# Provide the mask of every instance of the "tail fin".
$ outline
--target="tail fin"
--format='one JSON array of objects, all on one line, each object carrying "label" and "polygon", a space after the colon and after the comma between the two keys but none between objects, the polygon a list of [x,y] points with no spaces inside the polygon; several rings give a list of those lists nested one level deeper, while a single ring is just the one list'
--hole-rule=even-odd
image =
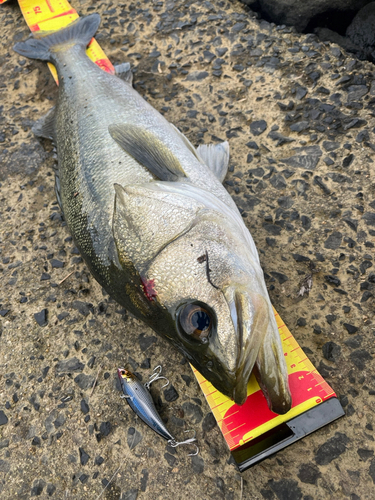
[{"label": "tail fin", "polygon": [[63,29],[40,38],[30,38],[26,41],[15,44],[14,50],[21,55],[33,59],[38,59],[53,62],[53,53],[61,49],[64,45],[67,46],[79,45],[85,48],[89,43],[96,32],[100,23],[100,15],[95,13],[78,19]]}]

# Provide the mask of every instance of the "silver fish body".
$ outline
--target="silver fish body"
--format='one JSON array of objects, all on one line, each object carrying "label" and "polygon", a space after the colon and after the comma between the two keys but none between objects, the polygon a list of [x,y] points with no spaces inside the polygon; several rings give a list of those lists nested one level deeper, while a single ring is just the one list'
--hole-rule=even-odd
[{"label": "silver fish body", "polygon": [[132,88],[130,70],[122,79],[104,72],[85,55],[85,47],[99,26],[100,16],[93,14],[52,35],[16,44],[15,50],[25,56],[50,61],[56,66],[60,84],[56,108],[33,128],[37,135],[54,139],[58,154],[57,195],[74,240],[93,275],[114,299],[168,340],[219,390],[241,404],[246,400],[248,380],[254,367],[263,391],[273,412],[286,413],[291,405],[287,371],[278,331],[255,245],[231,197],[222,185],[228,167],[229,151],[227,143],[195,149],[181,133],[152,107]]}]

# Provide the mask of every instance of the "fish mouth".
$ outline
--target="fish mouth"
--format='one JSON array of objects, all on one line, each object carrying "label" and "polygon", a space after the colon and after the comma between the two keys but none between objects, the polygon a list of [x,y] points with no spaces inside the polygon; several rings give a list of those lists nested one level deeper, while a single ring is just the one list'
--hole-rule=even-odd
[{"label": "fish mouth", "polygon": [[268,305],[266,299],[260,294],[250,290],[245,286],[236,284],[226,288],[223,292],[228,304],[234,329],[236,333],[237,341],[237,354],[235,376],[232,387],[232,392],[231,396],[237,405],[242,405],[246,401],[247,395],[247,386],[261,346],[264,340],[267,331]]},{"label": "fish mouth", "polygon": [[292,400],[288,383],[288,375],[279,333],[272,307],[265,296],[249,289],[245,286],[235,285],[223,291],[229,307],[234,328],[237,335],[237,355],[235,377],[231,396],[237,405],[243,405],[247,398],[247,388],[249,380],[254,368],[254,373],[271,411],[278,414],[284,414],[291,408]]}]

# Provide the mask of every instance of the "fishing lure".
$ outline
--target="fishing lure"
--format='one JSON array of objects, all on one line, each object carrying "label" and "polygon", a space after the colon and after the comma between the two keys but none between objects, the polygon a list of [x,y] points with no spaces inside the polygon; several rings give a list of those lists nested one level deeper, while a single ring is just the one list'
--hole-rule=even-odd
[{"label": "fishing lure", "polygon": [[[176,440],[168,430],[157,411],[149,389],[151,383],[162,378],[168,380],[164,377],[160,376],[161,370],[161,366],[155,368],[154,372],[151,376],[149,381],[144,384],[130,371],[123,368],[118,368],[118,374],[121,386],[124,393],[122,397],[126,400],[134,412],[152,429],[166,440],[170,446],[174,448],[180,445],[192,443],[196,441],[195,437],[180,442]],[[196,452],[188,455],[189,456],[198,455],[199,449],[196,445]],[[169,382],[162,387],[167,386]]]}]

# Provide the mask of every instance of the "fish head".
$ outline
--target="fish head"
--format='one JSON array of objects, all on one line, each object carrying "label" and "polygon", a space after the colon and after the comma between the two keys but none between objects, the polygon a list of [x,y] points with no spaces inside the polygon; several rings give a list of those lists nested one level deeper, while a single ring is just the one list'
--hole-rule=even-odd
[{"label": "fish head", "polygon": [[216,200],[210,201],[210,193],[190,187],[179,188],[177,183],[171,183],[170,188],[166,182],[143,187],[117,189],[116,206],[114,221],[114,233],[119,255],[125,254],[127,259],[132,261],[140,273],[144,297],[155,306],[156,313],[147,319],[147,323],[179,349],[199,372],[221,392],[241,405],[247,399],[247,387],[250,376],[265,338],[279,336],[277,326],[264,282],[263,272],[251,237],[243,234],[243,223],[240,215],[232,216],[229,208],[222,207]]},{"label": "fish head", "polygon": [[119,379],[121,383],[128,383],[132,381],[136,378],[134,374],[128,370],[127,370],[123,368],[118,368],[117,370]]},{"label": "fish head", "polygon": [[247,385],[262,342],[269,326],[270,312],[255,270],[245,270],[242,256],[238,255],[231,239],[227,235],[222,225],[215,224],[215,220],[205,217],[186,233],[168,245],[152,262],[147,270],[147,281],[153,284],[154,299],[159,303],[172,320],[173,328],[163,331],[200,373],[207,379],[221,392],[229,396],[238,404],[243,404],[247,396]]}]

